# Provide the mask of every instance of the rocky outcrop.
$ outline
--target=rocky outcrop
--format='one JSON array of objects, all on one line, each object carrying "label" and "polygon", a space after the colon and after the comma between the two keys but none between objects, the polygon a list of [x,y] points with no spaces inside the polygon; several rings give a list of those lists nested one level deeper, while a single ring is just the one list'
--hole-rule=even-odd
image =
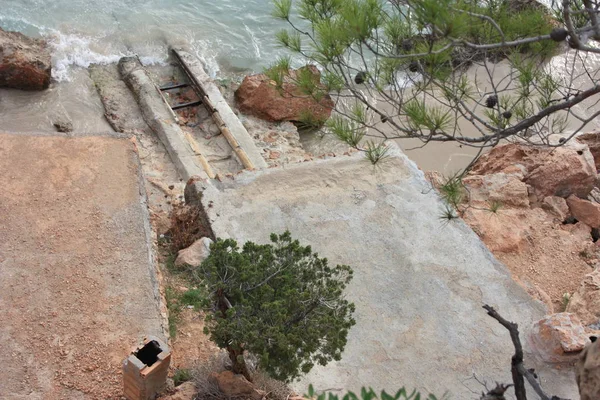
[{"label": "rocky outcrop", "polygon": [[30,38],[20,33],[3,31],[0,27],[0,87],[12,88],[26,90],[42,90],[48,88],[51,78],[51,57],[46,45],[45,41]]},{"label": "rocky outcrop", "polygon": [[579,288],[571,297],[567,307],[567,311],[575,314],[580,318],[584,325],[597,324],[600,322],[600,269],[586,275],[583,280]]},{"label": "rocky outcrop", "polygon": [[502,172],[488,175],[475,175],[464,177],[463,182],[469,194],[469,200],[472,205],[483,206],[491,204],[489,203],[497,202],[503,205],[508,205],[516,207],[529,207],[528,185],[521,181],[519,174],[507,174]]},{"label": "rocky outcrop", "polygon": [[571,214],[575,219],[584,223],[593,228],[600,228],[600,205],[577,197],[572,195],[566,200]]},{"label": "rocky outcrop", "polygon": [[[530,294],[547,305],[548,310],[563,310],[565,296],[576,292],[582,279],[593,268],[600,264],[600,248],[594,241],[598,235],[598,229],[591,229],[600,226],[600,206],[591,201],[583,200],[581,196],[593,197],[597,176],[594,160],[586,144],[570,143],[565,147],[556,148],[510,144],[495,147],[486,155],[482,156],[463,180],[465,191],[464,202],[458,206],[458,213],[479,236],[496,257],[508,267],[514,277]],[[577,315],[584,319],[585,311],[577,311]],[[430,179],[439,186],[437,180]]]},{"label": "rocky outcrop", "polygon": [[580,400],[595,400],[600,399],[600,341],[596,341],[584,349],[575,367],[576,379],[579,388],[580,396]]},{"label": "rocky outcrop", "polygon": [[556,196],[566,198],[573,194],[582,198],[587,197],[592,190],[598,179],[594,159],[587,146],[549,148],[516,144],[506,144],[494,148],[480,159],[471,171],[472,175],[487,175],[497,173],[522,174],[522,181],[532,187],[532,192],[540,201],[547,196]]},{"label": "rocky outcrop", "polygon": [[590,341],[579,318],[576,315],[568,313],[558,313],[546,317],[536,323],[533,328],[531,335],[531,342],[533,348],[545,361],[555,363],[571,362],[576,360],[580,353]]},{"label": "rocky outcrop", "polygon": [[530,235],[532,227],[531,210],[535,213],[535,220],[545,220],[546,214],[541,210],[533,210],[503,209],[499,212],[493,213],[486,209],[472,208],[468,208],[464,213],[463,218],[480,237],[492,252],[509,253],[519,253],[523,251],[528,244],[527,239]]},{"label": "rocky outcrop", "polygon": [[[265,74],[247,76],[234,94],[240,111],[247,113],[268,121],[290,121],[297,122],[302,121],[302,113],[310,112],[316,120],[324,122],[330,117],[334,104],[330,96],[326,95],[318,102],[311,96],[304,93],[294,82],[301,70],[290,70],[290,77],[285,77],[282,89],[278,90],[274,81],[270,80]],[[312,66],[305,67],[311,72],[316,83],[320,82],[320,73],[316,67]]]},{"label": "rocky outcrop", "polygon": [[178,266],[190,265],[191,266],[199,266],[210,254],[210,247],[213,242],[210,238],[204,237],[198,240],[197,240],[189,247],[185,249],[180,250],[177,257],[175,261],[175,265]]},{"label": "rocky outcrop", "polygon": [[209,379],[216,383],[220,391],[226,396],[230,398],[241,398],[255,400],[261,400],[266,397],[267,393],[258,389],[242,375],[237,375],[230,371],[225,371],[220,373],[211,373],[210,378]]}]

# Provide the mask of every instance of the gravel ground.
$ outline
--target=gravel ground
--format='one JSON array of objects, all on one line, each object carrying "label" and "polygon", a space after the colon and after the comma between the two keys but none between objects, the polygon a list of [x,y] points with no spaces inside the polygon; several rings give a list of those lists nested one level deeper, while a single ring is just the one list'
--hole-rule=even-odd
[{"label": "gravel ground", "polygon": [[165,337],[157,293],[156,277],[151,260],[148,215],[140,192],[139,163],[134,145],[129,139],[105,137],[69,137],[12,135],[0,134],[0,235],[0,338],[3,350],[0,354],[0,399],[103,399],[120,398],[122,391],[120,370],[122,359],[148,334]]}]

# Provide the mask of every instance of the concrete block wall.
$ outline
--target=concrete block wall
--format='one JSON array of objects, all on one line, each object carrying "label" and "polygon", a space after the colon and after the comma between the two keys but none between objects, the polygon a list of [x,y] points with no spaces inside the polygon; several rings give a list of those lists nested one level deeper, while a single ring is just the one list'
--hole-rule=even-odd
[{"label": "concrete block wall", "polygon": [[[129,400],[151,400],[156,398],[156,395],[162,391],[166,384],[171,358],[171,354],[168,346],[159,339],[155,337],[147,337],[143,344],[131,353],[123,363],[123,385],[125,397]],[[158,343],[160,351],[156,356],[157,360],[150,366],[146,365],[137,355],[142,349],[152,341]]]}]

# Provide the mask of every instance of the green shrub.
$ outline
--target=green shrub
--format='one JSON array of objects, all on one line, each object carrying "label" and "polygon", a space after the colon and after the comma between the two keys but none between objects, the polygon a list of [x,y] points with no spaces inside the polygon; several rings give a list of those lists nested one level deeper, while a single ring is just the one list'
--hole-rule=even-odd
[{"label": "green shrub", "polygon": [[196,271],[198,279],[209,288],[211,295],[211,307],[207,315],[207,332],[214,343],[227,350],[233,365],[234,372],[244,374],[249,380],[253,379],[244,359],[246,350],[258,358],[258,367],[276,379],[289,381],[310,370],[316,364],[324,365],[333,360],[339,360],[346,344],[348,331],[356,323],[352,317],[354,305],[345,300],[343,292],[352,277],[352,269],[345,265],[330,266],[327,260],[313,253],[310,246],[303,246],[287,232],[281,235],[271,234],[272,244],[260,245],[248,241],[241,250],[234,240],[217,240],[211,247],[211,254]]}]

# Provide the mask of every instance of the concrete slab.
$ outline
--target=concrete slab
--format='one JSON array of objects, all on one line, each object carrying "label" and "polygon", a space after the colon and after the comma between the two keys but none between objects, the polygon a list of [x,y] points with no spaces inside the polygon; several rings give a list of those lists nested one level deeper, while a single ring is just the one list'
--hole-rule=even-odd
[{"label": "concrete slab", "polygon": [[[418,168],[395,147],[390,158],[374,167],[359,155],[269,170],[243,173],[233,181],[209,184],[204,182],[202,201],[217,237],[230,237],[240,241],[268,242],[270,233],[288,230],[303,243],[311,244],[314,249],[334,263],[352,265],[356,275],[346,294],[356,305],[356,325],[349,334],[349,341],[341,361],[315,368],[295,386],[300,393],[305,393],[310,382],[319,390],[359,390],[363,386],[395,392],[401,385],[442,396],[447,390],[454,399],[477,399],[484,388],[473,378],[473,374],[492,385],[496,381],[510,383],[510,359],[514,351],[507,331],[485,313],[481,306],[486,303],[496,307],[504,317],[519,323],[524,343],[532,323],[544,315],[542,304],[533,300],[511,278],[506,268],[496,260],[472,230],[461,221],[446,223],[439,219],[444,205]],[[527,367],[536,367],[548,392],[567,398],[578,399],[573,372],[567,369],[556,370],[527,357]]]},{"label": "concrete slab", "polygon": [[122,395],[121,362],[146,334],[165,338],[166,333],[160,307],[160,299],[150,236],[150,229],[145,197],[140,180],[140,167],[134,143],[129,138],[42,136],[0,134],[0,293],[0,366],[0,399],[97,399],[118,398]]}]

